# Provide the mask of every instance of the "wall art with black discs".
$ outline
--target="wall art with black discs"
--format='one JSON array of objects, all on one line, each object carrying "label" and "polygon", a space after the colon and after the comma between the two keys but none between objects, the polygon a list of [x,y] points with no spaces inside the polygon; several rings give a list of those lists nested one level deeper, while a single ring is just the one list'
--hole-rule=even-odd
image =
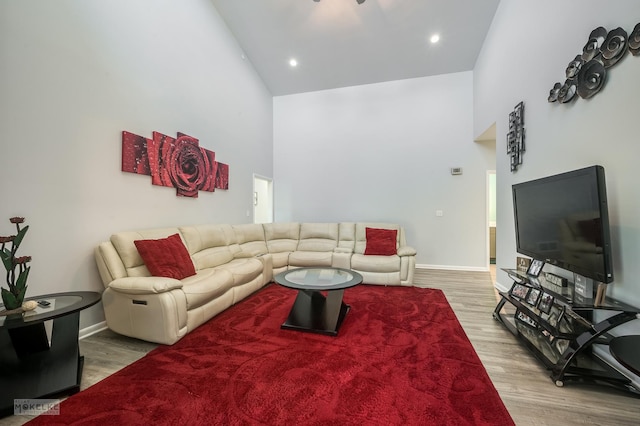
[{"label": "wall art with black discs", "polygon": [[548,102],[568,103],[578,98],[589,99],[599,92],[605,84],[610,69],[624,58],[628,50],[634,56],[640,55],[640,22],[634,28],[630,35],[623,29],[619,27],[610,31],[602,27],[595,28],[589,36],[587,43],[583,47],[582,53],[577,55],[570,61],[565,70],[565,81],[555,83],[548,96]]}]

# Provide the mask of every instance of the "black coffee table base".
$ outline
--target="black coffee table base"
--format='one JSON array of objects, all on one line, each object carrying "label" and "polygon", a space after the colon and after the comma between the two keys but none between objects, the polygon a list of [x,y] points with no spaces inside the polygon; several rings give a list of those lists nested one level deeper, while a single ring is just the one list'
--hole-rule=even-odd
[{"label": "black coffee table base", "polygon": [[320,291],[299,289],[298,294],[287,319],[281,326],[282,329],[286,329],[324,334],[332,336],[336,336],[341,325],[350,309],[350,306],[343,303],[343,297],[344,289],[334,290],[328,290],[326,298]]}]

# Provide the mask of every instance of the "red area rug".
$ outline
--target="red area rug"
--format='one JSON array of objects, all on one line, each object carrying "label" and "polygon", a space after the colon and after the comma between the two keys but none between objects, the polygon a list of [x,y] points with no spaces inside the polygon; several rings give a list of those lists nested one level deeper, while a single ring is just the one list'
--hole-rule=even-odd
[{"label": "red area rug", "polygon": [[60,404],[60,416],[39,416],[30,425],[45,424],[132,425],[137,424],[180,425],[514,425],[512,420],[441,290],[407,287],[358,286],[345,291],[344,301],[352,306],[337,337],[333,337],[280,329],[294,300],[296,292],[276,285],[270,285],[209,321],[174,345],[158,347],[143,358],[88,389],[69,398]]}]

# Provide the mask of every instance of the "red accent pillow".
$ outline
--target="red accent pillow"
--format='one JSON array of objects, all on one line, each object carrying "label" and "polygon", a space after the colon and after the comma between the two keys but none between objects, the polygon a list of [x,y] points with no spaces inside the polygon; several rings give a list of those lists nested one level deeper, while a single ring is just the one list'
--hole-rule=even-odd
[{"label": "red accent pillow", "polygon": [[163,239],[151,240],[138,240],[134,241],[139,253],[152,276],[182,279],[196,274],[195,268],[187,250],[178,234],[177,233]]},{"label": "red accent pillow", "polygon": [[366,234],[366,246],[364,254],[367,255],[381,255],[388,256],[395,255],[397,252],[396,246],[397,230],[393,230],[373,228],[369,228],[365,228]]}]

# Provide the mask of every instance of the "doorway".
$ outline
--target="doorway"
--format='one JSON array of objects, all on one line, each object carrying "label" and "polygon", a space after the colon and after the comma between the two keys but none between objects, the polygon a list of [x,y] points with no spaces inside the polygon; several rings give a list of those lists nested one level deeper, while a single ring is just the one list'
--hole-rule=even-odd
[{"label": "doorway", "polygon": [[487,223],[489,238],[488,237],[489,247],[488,251],[489,255],[489,265],[496,265],[496,170],[489,170],[487,173],[487,219],[488,223]]},{"label": "doorway", "polygon": [[253,177],[253,223],[273,223],[273,179],[254,174]]},{"label": "doorway", "polygon": [[486,146],[489,151],[489,155],[492,159],[493,164],[492,169],[487,169],[486,174],[485,194],[486,200],[486,221],[485,225],[486,245],[485,249],[486,257],[486,262],[488,270],[495,273],[495,269],[497,260],[496,255],[497,241],[496,236],[497,228],[496,224],[497,220],[497,201],[496,178],[496,124],[495,122],[490,126],[479,136],[474,141]]}]

